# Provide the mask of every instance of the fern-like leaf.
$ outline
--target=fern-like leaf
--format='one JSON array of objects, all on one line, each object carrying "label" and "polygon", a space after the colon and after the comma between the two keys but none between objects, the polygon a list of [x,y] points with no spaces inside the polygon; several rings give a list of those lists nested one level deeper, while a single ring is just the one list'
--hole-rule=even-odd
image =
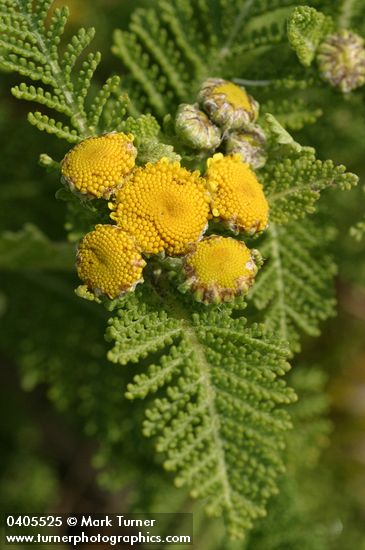
[{"label": "fern-like leaf", "polygon": [[286,99],[274,101],[270,100],[264,103],[261,108],[262,112],[267,113],[273,113],[278,122],[286,129],[289,130],[297,131],[310,124],[314,124],[322,114],[322,110],[318,108],[314,109],[309,108],[307,104],[301,99]]},{"label": "fern-like leaf", "polygon": [[290,466],[287,474],[281,479],[280,494],[270,502],[268,516],[250,533],[244,550],[329,550],[333,545],[333,539],[329,534],[331,522],[324,528],[325,522],[320,518],[322,505],[328,505],[326,492],[328,481],[319,468],[319,462],[324,448],[328,446],[332,426],[327,416],[329,411],[329,399],[325,392],[326,377],[321,370],[305,365],[296,365],[289,378],[298,395],[298,401],[290,407],[294,428],[288,435],[287,458]]},{"label": "fern-like leaf", "polygon": [[[83,52],[90,44],[94,36],[94,29],[80,29],[65,47],[63,55],[59,50],[59,46],[69,13],[66,7],[51,10],[52,0],[42,0],[3,0],[0,9],[0,45],[2,49],[0,57],[0,68],[17,73],[37,82],[38,86],[23,83],[12,88],[12,93],[18,98],[37,103],[60,114],[62,119],[57,121],[48,115],[37,111],[29,114],[28,118],[31,124],[42,130],[73,143],[98,131],[100,118],[108,99],[117,91],[119,84],[119,77],[111,77],[95,96],[88,110],[86,100],[94,73],[100,61],[100,52],[92,52],[82,59]],[[124,104],[118,114],[118,120],[124,115]],[[81,67],[74,68],[81,58]],[[71,121],[67,124],[64,120],[65,116]]]},{"label": "fern-like leaf", "polygon": [[137,163],[144,165],[147,162],[157,162],[161,157],[166,157],[172,160],[178,161],[182,158],[178,154],[174,152],[173,146],[165,144],[160,141],[160,127],[156,119],[150,115],[142,115],[137,118],[129,117],[119,125],[119,129],[126,133],[132,133],[134,137],[134,143],[138,149]]},{"label": "fern-like leaf", "polygon": [[267,261],[249,295],[255,306],[261,313],[268,330],[274,332],[284,339],[289,342],[293,351],[299,351],[299,335],[303,332],[311,336],[319,335],[319,323],[334,314],[335,301],[333,293],[333,278],[336,272],[336,267],[332,259],[326,252],[329,243],[334,237],[334,231],[317,226],[312,220],[299,220],[283,226],[272,223],[263,242],[260,247],[261,252]]},{"label": "fern-like leaf", "polygon": [[161,0],[152,4],[151,9],[140,9],[135,12],[128,31],[117,30],[114,35],[113,53],[122,60],[124,67],[128,70],[129,78],[126,83],[127,89],[133,90],[133,101],[140,111],[150,110],[159,117],[175,112],[177,105],[182,102],[193,101],[201,81],[208,76],[238,77],[240,74],[254,71],[260,56],[269,48],[287,40],[286,33],[286,21],[292,9],[292,2],[287,0],[263,1],[258,2],[234,0],[184,0],[173,3]]},{"label": "fern-like leaf", "polygon": [[265,127],[271,146],[269,159],[261,173],[261,179],[265,187],[265,191],[270,204],[270,218],[273,223],[284,224],[292,220],[302,218],[307,213],[313,213],[315,209],[315,203],[319,199],[321,191],[329,187],[337,187],[341,189],[349,189],[358,183],[358,177],[352,173],[348,173],[343,165],[336,166],[331,160],[321,161],[316,158],[314,149],[307,147],[303,147],[293,139],[290,135],[271,114],[267,113],[265,117]]},{"label": "fern-like leaf", "polygon": [[296,53],[300,62],[305,66],[309,66],[312,62],[315,56],[318,47],[320,43],[326,35],[333,31],[334,27],[333,20],[310,6],[299,6],[294,9],[288,20],[288,35],[289,43]]},{"label": "fern-like leaf", "polygon": [[230,534],[239,538],[252,526],[255,519],[265,514],[265,504],[269,496],[277,492],[275,479],[284,468],[281,453],[285,432],[291,425],[288,414],[280,407],[295,400],[295,393],[279,379],[289,368],[286,359],[288,352],[284,344],[258,326],[248,327],[244,319],[232,319],[227,310],[203,309],[195,308],[195,313],[190,313],[192,306],[186,307],[181,299],[165,289],[163,299],[166,309],[161,311],[161,305],[148,303],[148,292],[139,291],[122,306],[111,320],[106,339],[115,342],[107,357],[115,363],[143,362],[144,369],[128,387],[127,395],[131,400],[159,392],[146,411],[144,434],[157,437],[156,449],[164,454],[166,468],[176,473],[176,485],[190,487],[192,496],[206,499],[207,511],[213,515],[224,514]]}]

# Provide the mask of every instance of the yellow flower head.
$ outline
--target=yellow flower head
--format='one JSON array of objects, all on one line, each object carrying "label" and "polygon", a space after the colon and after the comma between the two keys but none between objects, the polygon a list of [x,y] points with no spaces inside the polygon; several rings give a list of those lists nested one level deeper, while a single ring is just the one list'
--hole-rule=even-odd
[{"label": "yellow flower head", "polygon": [[203,180],[197,171],[191,172],[180,166],[179,162],[172,162],[164,158],[154,164],[148,163],[145,167],[137,169],[116,195],[115,202],[111,207],[114,211],[111,216],[119,226],[133,235],[144,252],[149,253],[158,253],[165,250],[171,255],[178,255],[186,252],[189,244],[198,240],[206,229],[209,211],[209,198]]},{"label": "yellow flower head", "polygon": [[79,245],[77,256],[77,269],[80,279],[97,295],[103,294],[113,299],[128,291],[134,290],[137,283],[143,281],[142,276],[143,268],[146,264],[141,255],[140,251],[132,237],[116,226],[110,225],[97,225],[94,231],[86,234]]},{"label": "yellow flower head", "polygon": [[251,96],[247,94],[244,88],[238,86],[232,82],[217,78],[208,78],[203,84],[198,96],[198,100],[204,110],[209,116],[213,122],[225,129],[238,129],[247,126],[256,121],[258,114],[259,108],[258,104]]},{"label": "yellow flower head", "polygon": [[219,236],[211,236],[192,246],[191,252],[184,258],[184,270],[187,281],[181,286],[182,290],[192,290],[196,299],[206,304],[232,300],[236,296],[246,293],[252,284],[257,271],[255,260],[258,252],[249,250],[244,243],[231,238],[227,238]]},{"label": "yellow flower head", "polygon": [[110,133],[98,137],[94,137],[83,140],[68,152],[62,162],[61,167],[63,178],[73,191],[86,195],[92,198],[109,198],[122,184],[125,178],[135,166],[135,160],[137,152],[133,144],[133,136],[120,133]]},{"label": "yellow flower head", "polygon": [[211,210],[214,217],[226,221],[231,229],[245,231],[251,234],[263,230],[267,227],[269,207],[261,185],[254,172],[250,169],[249,165],[243,162],[239,154],[224,156],[219,152],[207,161],[208,166],[206,174],[207,185],[211,195]]}]

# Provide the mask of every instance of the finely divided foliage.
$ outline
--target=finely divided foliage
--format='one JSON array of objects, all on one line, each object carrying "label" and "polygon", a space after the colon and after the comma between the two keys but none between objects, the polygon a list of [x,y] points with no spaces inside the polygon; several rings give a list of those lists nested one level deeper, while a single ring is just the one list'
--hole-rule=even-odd
[{"label": "finely divided foliage", "polygon": [[[110,77],[97,93],[89,93],[91,81],[100,60],[100,53],[86,53],[95,31],[80,29],[62,51],[58,49],[68,14],[67,8],[50,9],[52,0],[2,0],[0,8],[0,66],[37,82],[37,87],[23,83],[13,88],[13,95],[58,112],[59,122],[37,111],[29,115],[30,122],[39,128],[74,143],[86,137],[114,130],[134,133],[138,152],[137,163],[156,162],[160,157],[179,158],[171,145],[162,144],[159,124],[148,112],[162,118],[174,114],[179,103],[192,100],[204,76],[261,78],[254,81],[236,79],[261,93],[262,123],[268,138],[268,162],[258,174],[270,204],[270,229],[259,247],[267,262],[249,297],[262,315],[263,326],[249,325],[236,307],[198,306],[177,291],[172,275],[159,266],[147,273],[145,286],[114,304],[106,339],[113,344],[107,358],[121,365],[137,364],[138,373],[126,391],[127,398],[149,398],[143,433],[156,438],[157,451],[163,453],[165,467],[175,473],[176,484],[189,486],[192,496],[204,498],[211,515],[224,514],[230,534],[241,538],[256,518],[265,515],[265,501],[277,491],[276,478],[284,469],[283,452],[285,431],[292,425],[282,406],[295,401],[295,394],[281,378],[289,368],[286,358],[299,347],[299,332],[318,335],[319,323],[333,313],[334,304],[330,288],[335,268],[325,249],[332,233],[302,218],[315,210],[315,204],[326,187],[348,188],[357,183],[356,176],[344,173],[346,168],[316,159],[313,149],[299,145],[286,130],[302,128],[322,114],[295,99],[286,99],[287,89],[296,90],[308,85],[301,76],[276,74],[260,75],[265,57],[280,52],[296,58],[287,43],[286,24],[294,4],[289,0],[189,0],[157,2],[157,9],[137,10],[128,32],[116,31],[113,51],[129,70],[125,85],[132,99],[127,108],[136,118],[123,119],[128,105],[117,76]],[[77,200],[62,192],[69,205],[68,229],[72,240],[76,240],[97,223],[105,221],[105,205],[84,206],[84,215]],[[44,263],[44,250],[57,251],[57,258],[68,258],[69,249],[56,246],[29,227],[15,239],[24,251],[26,239],[38,246],[38,267]],[[307,35],[294,25],[290,28],[292,45],[299,56],[308,63]],[[323,17],[310,12],[309,23],[317,31],[308,33],[313,42]],[[13,236],[3,238],[2,246],[9,255]],[[19,257],[10,266],[17,269],[23,262]],[[167,117],[165,131],[170,131]]]},{"label": "finely divided foliage", "polygon": [[145,435],[157,437],[156,447],[165,457],[164,466],[175,473],[177,486],[188,485],[192,496],[206,499],[206,510],[213,515],[224,514],[230,535],[237,537],[253,525],[253,520],[265,514],[265,504],[269,496],[277,492],[276,479],[285,466],[279,452],[284,446],[284,434],[291,424],[288,414],[280,408],[296,399],[294,393],[280,378],[289,368],[286,358],[289,352],[285,344],[256,325],[248,327],[244,318],[232,319],[228,311],[195,309],[166,288],[161,298],[166,307],[163,311],[158,303],[149,304],[148,292],[138,292],[117,310],[117,316],[111,320],[107,333],[107,340],[116,340],[108,356],[110,360],[123,364],[142,361],[150,364],[147,370],[135,376],[133,383],[128,386],[127,395],[130,399],[143,398],[163,388],[147,409],[144,430]]},{"label": "finely divided foliage", "polygon": [[333,230],[320,227],[311,220],[299,220],[283,226],[272,223],[264,240],[260,247],[260,251],[267,260],[267,268],[263,269],[250,293],[249,298],[260,312],[260,317],[269,330],[274,332],[285,340],[289,342],[293,351],[298,351],[301,333],[303,332],[311,336],[318,336],[320,332],[319,327],[321,322],[334,314],[335,310],[335,303],[332,281],[337,268],[331,257],[326,251],[329,242],[333,240],[335,234]]},{"label": "finely divided foliage", "polygon": [[177,104],[191,99],[204,78],[215,75],[226,76],[227,67],[231,67],[233,58],[243,58],[243,62],[247,61],[254,62],[255,56],[254,50],[271,46],[277,42],[284,41],[286,16],[290,13],[290,2],[283,0],[271,2],[261,1],[257,2],[236,0],[202,0],[195,2],[184,0],[175,3],[159,0],[157,10],[136,10],[129,31],[115,31],[113,51],[128,69],[130,76],[126,84],[132,95],[134,107],[142,111],[148,109],[160,117],[175,111]]},{"label": "finely divided foliage", "polygon": [[319,336],[319,323],[334,314],[335,301],[333,293],[332,282],[337,268],[326,251],[335,234],[333,229],[319,226],[310,219],[302,219],[308,214],[315,212],[316,204],[322,191],[328,187],[348,189],[357,184],[358,178],[354,174],[348,173],[343,165],[335,166],[331,160],[323,161],[316,159],[313,148],[299,146],[270,113],[265,116],[267,134],[271,140],[271,154],[261,173],[261,177],[270,206],[270,226],[259,248],[266,262],[266,266],[262,269],[250,293],[249,298],[261,313],[260,317],[269,330],[274,332],[289,343],[292,351],[298,351],[301,332],[314,336]]},{"label": "finely divided foliage", "polygon": [[[207,0],[170,2],[166,0],[159,0],[154,3],[154,9],[139,9],[135,11],[128,31],[115,30],[113,52],[128,70],[129,75],[124,85],[131,94],[134,112],[150,111],[158,117],[174,113],[178,104],[193,99],[201,83],[205,78],[213,76],[232,78],[244,85],[263,91],[269,99],[275,92],[279,101],[283,98],[276,92],[307,88],[314,78],[303,79],[303,71],[290,66],[287,74],[272,73],[275,69],[274,56],[287,56],[288,48],[287,23],[295,5],[307,3],[288,0]],[[313,25],[320,27],[326,18],[314,9]],[[309,2],[315,7],[322,4],[321,0]],[[271,56],[271,64],[264,63],[267,55]],[[294,102],[292,112],[296,111]]]},{"label": "finely divided foliage", "polygon": [[306,214],[315,212],[316,203],[320,197],[320,192],[329,187],[334,187],[343,190],[349,190],[358,183],[358,177],[352,173],[348,173],[343,165],[336,166],[331,160],[323,161],[316,158],[314,149],[310,147],[303,147],[293,140],[291,136],[271,114],[267,113],[265,117],[266,131],[271,148],[268,160],[260,174],[270,205],[270,220],[275,223],[285,224],[293,220],[303,218]]},{"label": "finely divided foliage", "polygon": [[294,9],[288,21],[288,39],[291,46],[295,51],[301,63],[305,66],[309,66],[315,57],[316,50],[323,38],[333,30],[334,26],[332,19],[312,8],[306,7],[298,7]]},{"label": "finely divided foliage", "polygon": [[[35,3],[31,0],[2,0],[0,8],[0,46],[3,50],[0,59],[0,67],[8,71],[14,71],[40,84],[36,86],[23,83],[13,88],[12,93],[18,98],[38,103],[61,114],[62,118],[58,121],[39,111],[31,112],[28,116],[29,122],[38,128],[75,144],[81,139],[100,131],[101,117],[104,108],[111,95],[115,95],[113,110],[119,114],[123,114],[125,106],[125,98],[118,96],[119,77],[115,76],[109,78],[93,99],[90,106],[86,107],[86,100],[94,73],[101,59],[100,52],[84,53],[93,39],[95,32],[92,28],[87,30],[82,28],[73,36],[61,55],[59,46],[69,12],[67,7],[57,8],[52,12],[48,21],[47,14],[54,0],[39,0]],[[65,117],[70,119],[70,125],[62,121]]]}]

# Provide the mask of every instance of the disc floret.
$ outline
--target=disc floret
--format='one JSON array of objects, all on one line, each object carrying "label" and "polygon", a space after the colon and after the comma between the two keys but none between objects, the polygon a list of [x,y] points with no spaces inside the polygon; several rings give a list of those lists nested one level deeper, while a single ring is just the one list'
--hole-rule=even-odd
[{"label": "disc floret", "polygon": [[213,235],[192,246],[191,250],[184,259],[183,269],[186,280],[180,288],[184,291],[189,290],[193,292],[196,299],[206,304],[226,302],[232,300],[237,296],[246,294],[253,282],[258,269],[259,257],[257,250],[249,250],[244,243],[232,238]]},{"label": "disc floret", "polygon": [[146,263],[143,259],[139,248],[136,244],[134,238],[116,226],[98,224],[94,231],[87,233],[79,244],[77,255],[77,271],[80,278],[85,284],[89,290],[93,291],[95,295],[105,295],[112,299],[116,298],[128,291],[132,291],[138,283],[143,281],[142,272]]},{"label": "disc floret", "polygon": [[80,142],[67,153],[61,164],[61,169],[64,182],[75,192],[90,198],[101,198],[108,199],[123,183],[134,167],[137,153],[136,149],[133,145],[133,138],[131,134],[126,134],[114,132],[100,136],[88,138]]},{"label": "disc floret", "polygon": [[164,251],[171,255],[178,255],[186,253],[189,245],[199,240],[207,227],[209,210],[209,197],[203,180],[200,176],[198,171],[190,172],[184,168],[177,162],[172,162],[164,158],[154,164],[148,163],[143,167],[137,169],[117,194],[114,202],[110,205],[113,211],[110,217],[123,229],[133,235],[143,251],[149,254],[156,254]]},{"label": "disc floret", "polygon": [[250,234],[264,230],[268,224],[269,206],[262,187],[255,174],[248,164],[243,162],[239,154],[224,156],[220,153],[216,153],[207,163],[206,182],[211,195],[211,211],[213,217],[224,221],[233,231],[244,231]]}]

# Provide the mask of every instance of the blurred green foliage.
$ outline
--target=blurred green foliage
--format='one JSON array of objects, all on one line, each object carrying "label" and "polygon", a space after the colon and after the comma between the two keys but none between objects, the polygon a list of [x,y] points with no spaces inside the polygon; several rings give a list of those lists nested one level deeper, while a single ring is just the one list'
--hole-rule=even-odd
[{"label": "blurred green foliage", "polygon": [[[30,512],[56,509],[61,497],[63,480],[52,453],[47,452],[47,433],[41,433],[39,420],[28,412],[40,392],[48,397],[64,415],[66,428],[77,435],[81,446],[85,445],[84,433],[94,440],[96,448],[92,451],[95,476],[105,489],[124,490],[117,503],[119,510],[190,511],[192,505],[185,494],[172,488],[159,468],[150,446],[136,431],[136,417],[142,424],[142,405],[120,399],[130,373],[105,361],[103,334],[106,316],[95,305],[75,298],[69,291],[77,282],[68,254],[73,252],[71,244],[47,272],[39,270],[40,264],[21,272],[16,272],[17,263],[2,266],[0,298],[1,356],[4,372],[0,418],[2,447],[0,492],[2,496],[2,512]],[[365,307],[365,240],[358,242],[349,235],[349,228],[363,216],[365,200],[363,190],[360,186],[350,194],[326,191],[326,201],[322,201],[320,215],[327,219],[335,212],[338,235],[331,246],[339,267],[338,286],[339,316],[327,323],[320,338],[306,340],[293,376],[294,387],[309,398],[293,406],[298,429],[289,436],[288,464],[289,474],[282,482],[280,495],[272,499],[268,517],[259,524],[246,543],[249,550],[349,550],[365,548],[364,447],[365,403],[365,345],[364,341]],[[34,224],[43,232],[45,240],[60,241],[64,238],[65,211],[63,203],[53,198],[60,184],[54,174],[37,165],[38,156],[46,150],[53,158],[61,159],[68,145],[34,130],[26,121],[26,106],[15,103],[8,92],[14,81],[12,75],[0,74],[0,138],[2,146],[0,177],[1,230],[19,232],[28,224]],[[325,109],[317,122],[298,131],[295,136],[301,143],[316,147],[319,158],[333,158],[364,178],[365,107],[363,91],[345,99],[329,88],[301,93],[305,103]],[[113,28],[127,28],[128,18],[137,5],[148,5],[149,1],[69,0],[72,27],[91,24],[97,27],[97,45],[104,54],[104,62],[96,77],[100,81],[114,71],[120,73],[120,66],[109,50]],[[221,522],[206,519],[195,504],[196,539],[201,550],[239,548],[225,540]],[[279,54],[273,59],[272,72],[285,70],[286,57]],[[48,415],[51,406],[45,399],[42,403],[42,414]],[[278,101],[274,91],[271,97],[262,96],[261,101]],[[317,370],[307,369],[310,364],[321,365]],[[329,443],[330,423],[333,432]],[[19,392],[19,385],[28,393]]]}]

